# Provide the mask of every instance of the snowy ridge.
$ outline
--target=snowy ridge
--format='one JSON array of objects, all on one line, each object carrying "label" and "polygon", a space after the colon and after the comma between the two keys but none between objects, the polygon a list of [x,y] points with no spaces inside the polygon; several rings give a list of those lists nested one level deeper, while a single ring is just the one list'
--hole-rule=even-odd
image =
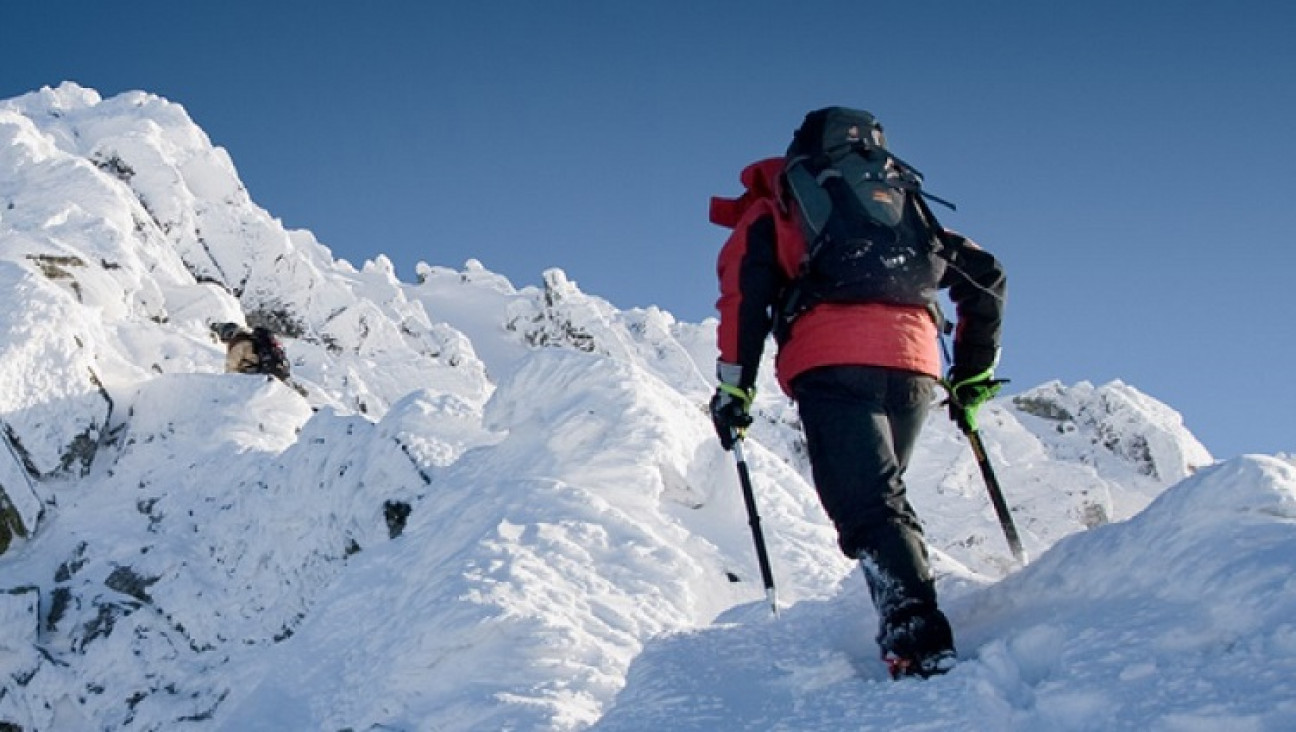
[{"label": "snowy ridge", "polygon": [[[686,324],[657,309],[622,311],[550,269],[538,286],[519,288],[475,261],[457,269],[420,264],[417,283],[401,283],[384,257],[355,269],[302,231],[288,231],[249,199],[230,161],[175,104],[140,92],[107,99],[69,83],[0,103],[0,214],[0,274],[14,295],[0,319],[0,413],[15,450],[0,452],[0,516],[15,527],[0,564],[0,720],[27,729],[823,729],[919,726],[929,729],[1194,729],[1226,721],[1243,729],[1283,729],[1292,723],[1293,631],[1293,461],[1262,455],[1215,465],[1171,409],[1126,384],[1046,384],[991,404],[981,419],[992,457],[1034,565],[1014,567],[968,448],[935,408],[909,476],[965,662],[948,676],[921,684],[883,682],[862,575],[840,555],[809,480],[795,412],[764,370],[748,452],[783,612],[769,619],[731,456],[718,449],[703,407],[712,387],[714,323]],[[223,353],[206,328],[215,319],[267,323],[280,330],[306,396],[261,377],[222,374]],[[1239,683],[1235,668],[1267,670]]]}]

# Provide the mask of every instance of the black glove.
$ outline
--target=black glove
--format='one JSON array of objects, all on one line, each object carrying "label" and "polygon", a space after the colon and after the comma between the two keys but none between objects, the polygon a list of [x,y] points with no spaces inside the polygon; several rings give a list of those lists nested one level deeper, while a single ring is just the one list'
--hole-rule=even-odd
[{"label": "black glove", "polygon": [[736,365],[718,361],[717,368],[719,383],[709,405],[710,414],[722,447],[725,451],[732,450],[735,440],[742,438],[746,428],[752,424],[750,409],[756,391],[752,386],[745,389],[737,386],[741,369]]},{"label": "black glove", "polygon": [[951,370],[950,375],[942,384],[949,394],[947,402],[950,417],[964,433],[969,433],[978,430],[976,415],[979,408],[997,394],[1007,380],[994,378],[993,369],[987,369],[979,373],[968,375],[956,369]]}]

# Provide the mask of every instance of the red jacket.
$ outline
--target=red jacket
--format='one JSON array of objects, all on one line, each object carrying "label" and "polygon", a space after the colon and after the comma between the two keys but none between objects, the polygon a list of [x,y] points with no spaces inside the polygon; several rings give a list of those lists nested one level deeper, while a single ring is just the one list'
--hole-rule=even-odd
[{"label": "red jacket", "polygon": [[[734,230],[719,254],[717,268],[721,293],[717,303],[720,316],[717,338],[721,361],[742,365],[742,386],[753,384],[764,347],[785,290],[798,272],[807,245],[796,215],[783,204],[786,199],[782,181],[783,158],[770,158],[751,164],[740,176],[746,191],[737,199],[712,198],[711,222]],[[870,365],[940,376],[941,368],[936,322],[925,307],[878,303],[860,304],[820,304],[797,318],[777,354],[777,377],[784,391],[791,394],[789,384],[797,375],[815,367],[831,365]],[[955,344],[955,361],[980,370],[991,367],[997,354],[1004,275],[992,257],[951,232],[948,236],[968,246],[975,272],[982,275],[975,287],[951,288],[951,295],[959,307],[960,331]]]}]

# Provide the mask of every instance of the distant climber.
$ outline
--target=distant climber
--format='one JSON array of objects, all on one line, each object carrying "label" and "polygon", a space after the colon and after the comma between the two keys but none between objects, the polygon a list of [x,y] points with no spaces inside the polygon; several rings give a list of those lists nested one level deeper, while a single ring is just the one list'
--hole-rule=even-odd
[{"label": "distant climber", "polygon": [[220,322],[211,324],[211,329],[218,339],[227,346],[226,373],[266,374],[292,385],[290,379],[290,366],[285,351],[275,335],[267,328],[260,326],[250,329],[233,322]]}]

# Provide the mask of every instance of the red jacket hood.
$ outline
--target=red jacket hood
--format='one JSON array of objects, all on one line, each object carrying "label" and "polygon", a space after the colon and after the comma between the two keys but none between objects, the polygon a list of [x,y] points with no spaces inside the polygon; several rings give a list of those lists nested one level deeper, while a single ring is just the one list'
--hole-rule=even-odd
[{"label": "red jacket hood", "polygon": [[710,219],[712,223],[731,229],[735,228],[749,208],[757,201],[764,199],[781,200],[782,186],[783,156],[761,160],[751,164],[742,171],[740,179],[746,191],[738,198],[712,197],[710,205]]}]

